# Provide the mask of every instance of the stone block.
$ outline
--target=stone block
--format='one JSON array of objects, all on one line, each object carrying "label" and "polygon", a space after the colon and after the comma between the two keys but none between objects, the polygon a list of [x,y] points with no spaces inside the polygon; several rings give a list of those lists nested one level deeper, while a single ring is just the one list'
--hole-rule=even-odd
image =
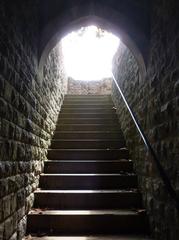
[{"label": "stone block", "polygon": [[8,184],[6,183],[8,183],[8,179],[4,179],[0,180],[0,195],[1,199],[2,197],[7,195],[9,190],[8,188]]},{"label": "stone block", "polygon": [[9,177],[7,180],[8,188],[8,193],[12,193],[17,191],[18,187],[18,185],[16,181],[16,177],[15,176],[11,176],[13,177]]},{"label": "stone block", "polygon": [[4,177],[5,175],[6,177],[5,168],[5,162],[0,162],[0,178]]},{"label": "stone block", "polygon": [[[1,98],[4,94],[4,80],[2,76],[0,76],[0,96]],[[0,59],[0,61],[1,61],[1,60]]]},{"label": "stone block", "polygon": [[1,198],[0,200],[0,222],[4,221],[3,220],[3,206],[2,202],[3,202]]},{"label": "stone block", "polygon": [[12,87],[6,80],[4,90],[4,98],[9,102],[11,102],[12,88]]},{"label": "stone block", "polygon": [[16,198],[17,205],[17,209],[18,209],[22,208],[25,204],[25,189],[23,189],[17,192],[17,200]]},{"label": "stone block", "polygon": [[17,222],[19,222],[25,215],[26,214],[27,214],[25,210],[25,206],[21,207],[23,208],[18,209],[16,213],[17,213]]},{"label": "stone block", "polygon": [[0,240],[4,240],[4,223],[0,223]]},{"label": "stone block", "polygon": [[26,216],[20,220],[18,224],[17,231],[17,240],[22,240],[25,235],[26,231],[27,220]]},{"label": "stone block", "polygon": [[14,213],[16,211],[17,207],[17,197],[16,193],[12,193],[10,196],[10,207],[11,211],[10,209],[11,213]]},{"label": "stone block", "polygon": [[9,218],[5,220],[4,225],[4,240],[8,240],[12,235],[14,230],[15,229],[13,216],[9,217]]},{"label": "stone block", "polygon": [[15,232],[10,238],[9,240],[17,240],[17,232]]},{"label": "stone block", "polygon": [[7,112],[7,107],[8,109],[7,104],[8,103],[4,102],[6,101],[1,98],[0,99],[0,117],[5,117]]},{"label": "stone block", "polygon": [[9,215],[10,217],[11,211],[11,200],[10,195],[7,196],[2,199],[3,214],[3,218],[6,219]]}]

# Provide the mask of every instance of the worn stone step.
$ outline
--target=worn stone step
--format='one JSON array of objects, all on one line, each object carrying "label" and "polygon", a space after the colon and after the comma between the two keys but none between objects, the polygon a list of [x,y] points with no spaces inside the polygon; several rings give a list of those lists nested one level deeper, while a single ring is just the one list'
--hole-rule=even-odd
[{"label": "worn stone step", "polygon": [[49,149],[48,152],[48,159],[51,160],[102,160],[109,159],[114,160],[123,159],[127,159],[129,158],[129,154],[127,149],[123,148],[125,149],[118,149],[120,150],[114,149],[116,150],[109,149],[111,150],[103,149]]},{"label": "worn stone step", "polygon": [[59,121],[60,120],[64,118],[66,119],[67,118],[91,118],[89,119],[93,118],[91,119],[96,118],[103,118],[101,119],[106,118],[117,119],[117,115],[114,113],[115,114],[105,113],[85,113],[81,112],[83,113],[60,113],[59,117]]},{"label": "worn stone step", "polygon": [[[81,235],[77,236],[47,236],[43,237],[31,236],[30,240],[153,240],[149,237],[145,235],[147,234],[143,235],[139,234],[135,235],[131,234],[119,235],[120,234],[116,235],[96,235],[90,236],[86,235],[82,236]],[[27,238],[23,238],[23,240],[27,240],[28,238],[28,236],[25,237]]]},{"label": "worn stone step", "polygon": [[74,108],[72,109],[78,108],[76,109],[83,108],[91,108],[89,109],[93,108],[106,109],[106,108],[110,109],[114,107],[114,104],[112,103],[105,103],[101,102],[97,103],[83,103],[85,104],[73,102],[74,103],[66,103],[64,102],[62,106],[62,108],[66,108],[64,109],[70,108]]},{"label": "worn stone step", "polygon": [[[142,207],[141,194],[137,191],[138,184],[137,177],[133,170],[133,164],[129,157],[129,153],[125,146],[125,142],[118,121],[117,114],[110,96],[70,96],[66,95],[62,106],[57,125],[50,148],[48,151],[48,160],[44,164],[44,173],[40,175],[39,188],[35,193],[34,209],[29,214],[27,220],[27,233],[33,234],[58,235],[72,235],[113,234],[143,234],[147,233],[149,229],[146,214]],[[140,236],[137,240],[141,239]]]},{"label": "worn stone step", "polygon": [[78,108],[68,108],[62,107],[60,113],[61,114],[67,113],[72,114],[86,113],[90,114],[88,113],[93,114],[99,114],[97,113],[104,114],[115,114],[116,110],[113,108],[80,108],[82,107]]},{"label": "worn stone step", "polygon": [[72,139],[74,140],[68,139],[54,139],[51,141],[51,145],[50,148],[53,149],[61,149],[59,148],[66,149],[96,149],[118,149],[126,146],[124,140],[104,139]]},{"label": "worn stone step", "polygon": [[41,174],[40,179],[39,187],[46,190],[50,189],[52,190],[59,189],[57,190],[67,189],[71,190],[72,189],[77,190],[104,189],[122,189],[126,188],[127,189],[136,188],[137,186],[137,177],[135,174],[131,173],[128,173],[124,174]]},{"label": "worn stone step", "polygon": [[66,94],[64,98],[65,100],[68,99],[104,99],[111,100],[111,95],[106,95],[108,94],[104,95],[79,95],[67,94],[67,96]]},{"label": "worn stone step", "polygon": [[88,99],[90,98],[86,99],[86,98],[81,99],[77,98],[79,99],[72,98],[74,99],[65,99],[63,103],[64,105],[67,104],[79,104],[83,105],[88,104],[100,104],[98,103],[106,104],[106,105],[110,104],[112,105],[113,103],[111,99],[106,99],[94,98]]},{"label": "worn stone step", "polygon": [[124,142],[124,138],[122,132],[116,131],[55,131],[54,136],[53,134],[53,139],[78,139],[76,138],[83,139],[109,139],[113,141],[113,140],[117,139],[122,141],[123,140]]},{"label": "worn stone step", "polygon": [[109,124],[105,124],[101,123],[97,124],[79,124],[78,123],[74,124],[68,124],[64,123],[62,124],[57,124],[56,129],[58,131],[98,131],[96,132],[102,131],[104,132],[109,131],[113,131],[120,132],[122,134],[121,128],[120,128],[119,124],[113,124],[115,123]]},{"label": "worn stone step", "polygon": [[112,124],[112,123],[116,124],[118,123],[118,119],[116,118],[101,118],[103,117],[99,118],[72,118],[72,115],[71,118],[59,118],[58,122],[56,123],[59,124],[65,124],[63,123],[68,124]]},{"label": "worn stone step", "polygon": [[114,103],[109,99],[96,99],[98,98],[90,99],[84,99],[80,98],[82,99],[65,99],[63,103],[63,107],[67,105],[81,105],[81,108],[83,108],[83,106],[90,105],[106,105],[107,107],[109,106],[113,106],[114,108]]},{"label": "worn stone step", "polygon": [[148,228],[146,215],[144,212],[128,210],[92,210],[76,211],[78,210],[69,211],[65,210],[61,211],[50,210],[44,211],[39,211],[32,210],[28,216],[27,223],[27,233],[36,233],[40,231],[47,234],[81,234],[102,234],[113,233],[111,234],[120,233],[128,233],[126,234],[135,233],[144,233],[148,232]]},{"label": "worn stone step", "polygon": [[108,95],[109,96],[100,95],[102,96],[97,95],[89,96],[90,95],[86,96],[78,95],[79,96],[75,95],[77,96],[73,95],[74,96],[70,95],[72,96],[65,96],[64,101],[76,100],[74,101],[82,100],[89,101],[87,100],[93,101],[97,100],[102,101],[112,101],[112,98]]},{"label": "worn stone step", "polygon": [[127,208],[131,209],[138,208],[142,206],[141,195],[138,191],[134,190],[39,190],[35,192],[35,199],[34,208],[62,209],[84,210],[105,209],[127,209]]},{"label": "worn stone step", "polygon": [[131,173],[133,170],[133,162],[130,160],[103,160],[99,161],[91,160],[83,160],[85,161],[80,160],[78,161],[72,160],[66,161],[68,160],[55,161],[51,160],[53,161],[45,161],[44,164],[44,173],[113,173],[126,172]]}]

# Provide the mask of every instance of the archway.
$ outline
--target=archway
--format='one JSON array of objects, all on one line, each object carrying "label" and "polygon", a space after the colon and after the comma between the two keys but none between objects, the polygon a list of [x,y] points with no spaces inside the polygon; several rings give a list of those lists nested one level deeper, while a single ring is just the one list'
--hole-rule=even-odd
[{"label": "archway", "polygon": [[145,76],[146,70],[146,62],[148,51],[149,41],[145,33],[141,31],[139,27],[123,14],[111,8],[98,4],[88,3],[90,4],[80,5],[73,8],[69,9],[61,16],[57,17],[52,20],[46,25],[41,33],[41,37],[39,51],[39,72],[42,77],[42,75],[44,62],[50,51],[59,42],[61,38],[68,34],[70,32],[89,25],[95,25],[108,31],[119,37],[124,44],[128,47],[135,57],[139,65],[141,74],[143,76]]}]

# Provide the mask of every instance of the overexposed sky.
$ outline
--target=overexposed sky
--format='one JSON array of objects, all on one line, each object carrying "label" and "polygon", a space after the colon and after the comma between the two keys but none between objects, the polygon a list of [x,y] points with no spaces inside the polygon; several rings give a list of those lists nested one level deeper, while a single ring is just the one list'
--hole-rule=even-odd
[{"label": "overexposed sky", "polygon": [[62,48],[63,50],[65,67],[67,75],[77,80],[99,80],[103,78],[111,77],[112,59],[119,45],[120,40],[115,36],[111,33],[105,32],[104,36],[97,38],[96,33],[97,27],[93,26],[88,26],[81,37],[77,32],[72,32],[62,39]]}]

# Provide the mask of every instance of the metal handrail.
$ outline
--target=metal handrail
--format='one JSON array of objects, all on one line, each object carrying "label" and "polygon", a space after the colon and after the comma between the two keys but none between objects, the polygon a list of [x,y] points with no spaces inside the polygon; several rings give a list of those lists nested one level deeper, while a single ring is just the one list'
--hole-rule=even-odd
[{"label": "metal handrail", "polygon": [[149,141],[142,128],[136,117],[136,116],[130,107],[124,95],[117,82],[112,72],[112,77],[115,83],[117,88],[120,93],[123,100],[130,114],[143,141],[147,149],[147,151],[149,151],[156,165],[161,178],[170,196],[174,201],[174,202],[179,214],[179,199],[175,190],[171,183],[169,178],[166,173],[157,156],[154,150]]}]

